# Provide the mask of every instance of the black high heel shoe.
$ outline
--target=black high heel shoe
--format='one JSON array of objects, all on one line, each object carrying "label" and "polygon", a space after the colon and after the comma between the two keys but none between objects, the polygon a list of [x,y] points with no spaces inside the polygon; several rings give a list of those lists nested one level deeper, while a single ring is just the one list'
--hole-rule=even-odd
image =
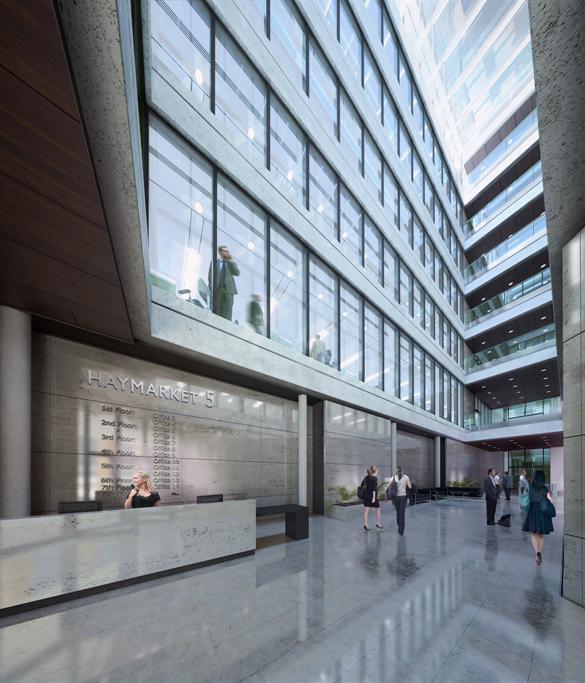
[{"label": "black high heel shoe", "polygon": [[371,529],[368,526],[364,525],[363,526],[364,530],[368,531]]},{"label": "black high heel shoe", "polygon": [[383,529],[383,525],[380,525],[376,523],[376,527],[379,529]]}]

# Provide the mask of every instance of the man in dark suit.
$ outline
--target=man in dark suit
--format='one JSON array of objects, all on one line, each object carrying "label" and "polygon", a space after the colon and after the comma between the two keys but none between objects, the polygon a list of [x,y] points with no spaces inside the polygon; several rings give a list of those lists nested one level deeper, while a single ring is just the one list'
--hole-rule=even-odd
[{"label": "man in dark suit", "polygon": [[[220,316],[231,322],[234,297],[238,292],[235,281],[235,277],[239,276],[240,272],[237,265],[232,259],[229,249],[225,246],[218,246],[218,253],[219,257],[217,261],[217,287],[215,291],[215,312]],[[210,265],[209,274],[209,282],[210,290],[212,287],[212,270]]]},{"label": "man in dark suit", "polygon": [[495,525],[495,517],[497,502],[497,494],[494,479],[495,471],[492,467],[488,471],[488,476],[484,482],[484,489],[486,502],[487,524],[490,525]]}]

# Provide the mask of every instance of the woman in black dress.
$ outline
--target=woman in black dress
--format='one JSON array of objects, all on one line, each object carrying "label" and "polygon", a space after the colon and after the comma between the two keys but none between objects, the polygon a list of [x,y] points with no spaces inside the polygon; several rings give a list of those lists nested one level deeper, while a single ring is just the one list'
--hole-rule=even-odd
[{"label": "woman in black dress", "polygon": [[124,509],[132,508],[155,507],[159,507],[161,503],[159,494],[151,486],[149,474],[145,472],[137,472],[133,478],[133,486],[124,504]]},{"label": "woman in black dress", "polygon": [[550,493],[545,484],[545,473],[541,470],[536,470],[530,483],[528,489],[530,501],[530,506],[522,527],[523,531],[531,533],[531,539],[536,555],[536,563],[539,567],[542,562],[542,558],[541,554],[544,546],[544,536],[554,531],[551,517],[543,513],[542,509],[547,500],[551,498]]},{"label": "woman in black dress", "polygon": [[369,508],[376,508],[376,527],[382,530],[381,517],[381,511],[378,499],[378,481],[377,477],[378,469],[376,465],[371,465],[367,470],[367,474],[362,483],[364,489],[363,506],[364,504],[363,521],[364,530],[369,530],[368,523]]}]

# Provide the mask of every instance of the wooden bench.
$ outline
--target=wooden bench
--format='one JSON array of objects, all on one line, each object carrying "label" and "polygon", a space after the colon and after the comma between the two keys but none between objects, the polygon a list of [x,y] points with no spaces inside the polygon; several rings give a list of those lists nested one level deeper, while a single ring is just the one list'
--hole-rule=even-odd
[{"label": "wooden bench", "polygon": [[301,540],[309,537],[309,530],[308,507],[296,504],[285,504],[281,505],[274,505],[259,507],[256,508],[256,517],[278,515],[285,514],[285,532],[286,536],[295,540]]}]

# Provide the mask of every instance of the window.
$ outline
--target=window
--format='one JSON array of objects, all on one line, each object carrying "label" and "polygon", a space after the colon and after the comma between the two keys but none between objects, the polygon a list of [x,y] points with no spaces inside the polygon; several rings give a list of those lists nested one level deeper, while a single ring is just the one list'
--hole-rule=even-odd
[{"label": "window", "polygon": [[425,306],[424,325],[426,330],[429,335],[433,338],[435,337],[434,320],[434,310],[435,306],[430,296],[427,293],[425,296]]},{"label": "window", "polygon": [[408,178],[412,179],[412,147],[410,138],[402,122],[400,122],[399,131],[399,155],[405,172]]},{"label": "window", "polygon": [[396,79],[398,75],[398,45],[391,22],[390,17],[386,9],[384,9],[383,16],[383,30],[382,39],[385,56],[384,65],[385,75],[387,78],[391,77]]},{"label": "window", "polygon": [[388,165],[384,163],[384,205],[386,208],[386,214],[390,219],[392,225],[398,232],[399,228],[399,196],[397,183]]},{"label": "window", "polygon": [[399,271],[399,261],[397,255],[388,242],[384,239],[384,287],[387,291],[389,297],[397,301],[399,300],[399,283],[398,279]]},{"label": "window", "polygon": [[[271,338],[301,353],[306,353],[305,328],[305,251],[301,244],[286,231],[272,222],[270,236],[270,334]],[[249,304],[247,322],[258,332],[257,324],[260,320],[260,310],[254,298]]]},{"label": "window", "polygon": [[337,187],[337,177],[322,156],[311,145],[310,154],[309,204],[310,211],[317,226],[324,234],[337,240],[337,203],[336,199]]},{"label": "window", "polygon": [[442,369],[438,363],[435,363],[435,380],[434,384],[435,394],[434,399],[435,409],[435,415],[442,416],[443,407],[442,376]]},{"label": "window", "polygon": [[370,219],[366,217],[365,222],[365,246],[364,263],[369,276],[378,284],[382,285],[382,238],[380,232]]},{"label": "window", "polygon": [[443,183],[443,158],[440,150],[435,140],[433,140],[434,155],[434,159],[435,167],[439,176],[439,177]]},{"label": "window", "polygon": [[340,223],[340,238],[342,251],[348,256],[352,263],[362,265],[363,263],[363,255],[362,246],[363,242],[362,227],[362,212],[361,207],[345,187],[341,185],[340,210],[341,208]]},{"label": "window", "polygon": [[432,185],[430,179],[426,173],[424,175],[424,202],[427,209],[431,217],[434,218],[434,194]]},{"label": "window", "polygon": [[387,89],[384,87],[384,103],[383,120],[386,137],[390,144],[391,149],[398,155],[399,119],[393,102]]},{"label": "window", "polygon": [[382,345],[382,319],[380,314],[370,305],[365,305],[364,341],[365,349],[365,383],[382,390],[382,361],[381,357]]},{"label": "window", "polygon": [[291,79],[299,89],[306,90],[306,36],[303,23],[296,9],[289,0],[270,0],[270,19],[271,23],[270,40],[274,48],[275,56]]},{"label": "window", "polygon": [[411,358],[412,350],[412,343],[406,336],[401,333],[400,336],[400,363],[399,390],[400,388],[399,398],[406,401],[412,402],[411,370],[412,364]]},{"label": "window", "polygon": [[345,0],[341,0],[340,5],[340,44],[343,52],[348,60],[351,71],[361,85],[362,65],[362,38],[359,29]]},{"label": "window", "polygon": [[315,41],[310,40],[310,97],[312,106],[316,108],[316,114],[326,131],[338,139],[337,101],[338,95],[336,79],[333,72]]},{"label": "window", "polygon": [[253,156],[260,163],[265,164],[266,128],[266,107],[267,93],[265,84],[259,75],[223,28],[218,25],[216,43],[216,90],[215,101],[216,115],[221,119],[228,130],[235,146]]},{"label": "window", "polygon": [[412,110],[412,82],[408,66],[407,66],[405,57],[401,51],[399,54],[399,76],[400,90],[408,109]]},{"label": "window", "polygon": [[208,274],[212,260],[212,219],[213,211],[212,188],[212,168],[207,162],[168,129],[161,121],[151,117],[149,140],[150,147],[149,166],[150,177],[149,188],[150,216],[149,248],[152,283],[203,308],[211,308],[211,289]]},{"label": "window", "polygon": [[[217,229],[218,254],[215,259],[215,283],[214,312],[227,320],[231,320],[239,324],[244,324],[247,320],[249,302],[256,300],[262,307],[266,294],[265,263],[265,230],[266,218],[264,212],[226,179],[221,176],[218,182]],[[257,325],[256,331],[264,335],[264,323]]]},{"label": "window", "polygon": [[362,322],[362,299],[353,289],[344,283],[341,283],[340,302],[340,370],[355,379],[362,379],[362,344],[361,340]]},{"label": "window", "polygon": [[364,144],[364,175],[367,185],[375,195],[380,203],[382,203],[382,157],[377,147],[368,133],[365,133]]},{"label": "window", "polygon": [[267,11],[267,0],[248,0],[243,7],[247,12],[252,25],[254,26],[258,33],[266,35],[267,33],[266,23]]},{"label": "window", "polygon": [[425,268],[431,278],[434,280],[435,276],[434,268],[435,256],[435,251],[433,243],[428,234],[425,233]]},{"label": "window", "polygon": [[412,226],[413,214],[409,203],[403,193],[400,193],[400,231],[408,244],[412,248],[413,241]]},{"label": "window", "polygon": [[413,174],[412,178],[415,188],[417,194],[421,201],[422,202],[424,198],[424,177],[423,170],[420,158],[415,151],[413,154]]},{"label": "window", "polygon": [[401,262],[400,265],[400,305],[404,307],[408,314],[412,316],[412,275],[408,268]]},{"label": "window", "polygon": [[413,278],[413,317],[415,321],[420,327],[424,327],[424,291],[423,289],[416,279]]},{"label": "window", "polygon": [[459,405],[458,396],[458,383],[456,379],[451,376],[451,410],[450,419],[453,423],[457,424],[459,420],[458,409],[458,403]]},{"label": "window", "polygon": [[432,131],[430,122],[428,116],[424,115],[424,136],[425,146],[430,159],[433,161],[433,152],[435,144],[434,137]]},{"label": "window", "polygon": [[372,38],[372,42],[374,42],[374,37],[376,41],[380,41],[382,18],[382,11],[381,0],[364,0],[367,16],[369,21],[368,32]]},{"label": "window", "polygon": [[382,85],[381,76],[369,49],[365,46],[364,51],[364,88],[371,105],[373,111],[380,122],[382,115]]},{"label": "window", "polygon": [[337,18],[338,4],[337,0],[317,0],[317,4],[327,23],[331,31],[337,36]]},{"label": "window", "polygon": [[270,164],[271,173],[276,176],[278,184],[286,194],[293,197],[302,205],[306,206],[306,166],[305,161],[307,150],[305,137],[300,127],[296,124],[276,97],[271,96],[271,117],[270,121],[271,129]]},{"label": "window", "polygon": [[450,376],[447,371],[443,370],[443,413],[442,415],[443,419],[450,420],[451,418],[451,389]]},{"label": "window", "polygon": [[424,399],[424,377],[423,352],[415,343],[413,346],[413,393],[414,405],[422,408]]},{"label": "window", "polygon": [[424,263],[424,248],[425,232],[423,228],[421,223],[416,215],[414,215],[413,222],[413,249],[416,256],[423,265]]},{"label": "window", "polygon": [[338,314],[337,305],[338,293],[338,279],[330,269],[315,258],[311,256],[309,264],[309,305],[310,327],[309,333],[310,339],[310,357],[331,367],[337,367],[338,330],[337,326]]},{"label": "window", "polygon": [[434,374],[433,361],[431,357],[425,354],[425,386],[425,395],[424,406],[425,410],[434,413]]},{"label": "window", "polygon": [[343,154],[352,168],[356,169],[362,175],[362,123],[360,118],[346,93],[342,90],[340,104],[340,128],[341,134],[340,139]]},{"label": "window", "polygon": [[415,123],[416,128],[420,135],[421,139],[423,139],[424,133],[424,112],[422,104],[422,100],[420,95],[416,87],[413,87],[412,107],[412,111]]},{"label": "window", "polygon": [[398,367],[396,362],[397,354],[397,342],[398,334],[395,327],[386,319],[384,321],[384,391],[394,396],[397,396],[397,371]]},{"label": "window", "polygon": [[155,71],[159,62],[178,79],[183,89],[191,93],[198,101],[209,104],[211,75],[210,59],[211,45],[211,14],[201,0],[193,0],[189,3],[159,3],[151,0],[150,5],[151,38],[153,65]]}]

